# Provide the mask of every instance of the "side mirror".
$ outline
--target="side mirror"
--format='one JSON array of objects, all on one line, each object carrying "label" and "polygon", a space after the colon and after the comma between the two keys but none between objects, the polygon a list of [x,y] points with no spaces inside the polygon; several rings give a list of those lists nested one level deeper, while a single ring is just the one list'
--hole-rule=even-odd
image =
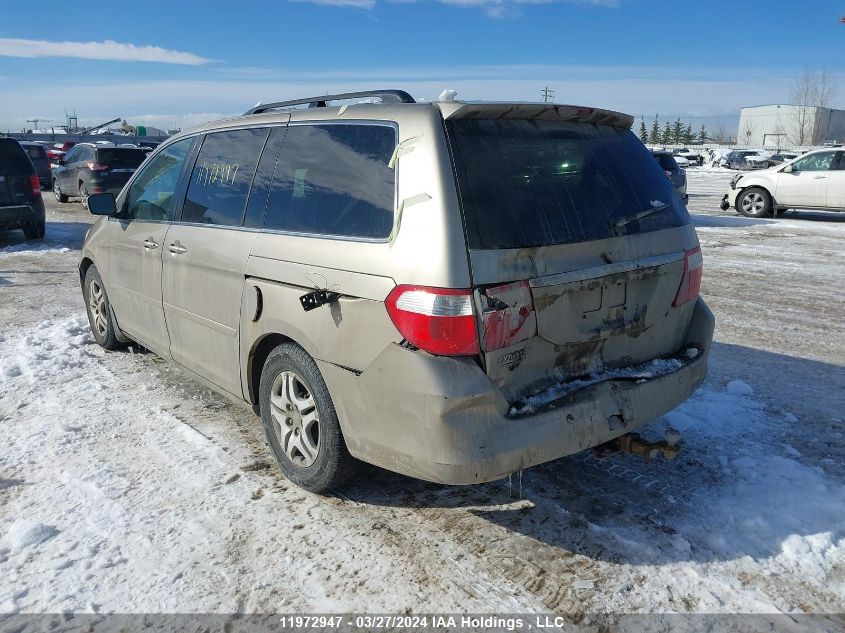
[{"label": "side mirror", "polygon": [[793,167],[791,164],[785,166],[782,171],[784,173],[793,173]]},{"label": "side mirror", "polygon": [[87,199],[87,203],[89,212],[94,215],[103,215],[108,216],[115,215],[117,212],[114,194],[110,193],[98,193],[89,195]]}]

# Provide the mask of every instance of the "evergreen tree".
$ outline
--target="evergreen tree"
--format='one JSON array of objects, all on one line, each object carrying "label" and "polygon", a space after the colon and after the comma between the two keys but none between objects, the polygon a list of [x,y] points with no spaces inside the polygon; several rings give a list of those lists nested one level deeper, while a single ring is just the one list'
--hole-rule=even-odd
[{"label": "evergreen tree", "polygon": [[650,143],[655,145],[660,143],[660,132],[658,120],[657,114],[652,124],[650,135],[649,137]]},{"label": "evergreen tree", "polygon": [[672,134],[672,144],[681,144],[683,137],[683,126],[681,121],[679,117],[674,123],[673,122],[671,136]]},{"label": "evergreen tree", "polygon": [[702,143],[703,143],[707,142],[708,138],[708,136],[706,128],[704,124],[702,124],[701,128],[698,135],[698,140]]},{"label": "evergreen tree", "polygon": [[670,123],[667,121],[664,128],[661,139],[661,143],[664,145],[667,145],[671,143],[672,135],[672,129]]},{"label": "evergreen tree", "polygon": [[641,118],[641,121],[639,135],[641,140],[644,144],[648,143],[649,139],[648,133],[645,122],[644,123],[644,118]]},{"label": "evergreen tree", "polygon": [[692,142],[694,137],[693,136],[692,127],[689,123],[683,133],[683,145],[690,145]]}]

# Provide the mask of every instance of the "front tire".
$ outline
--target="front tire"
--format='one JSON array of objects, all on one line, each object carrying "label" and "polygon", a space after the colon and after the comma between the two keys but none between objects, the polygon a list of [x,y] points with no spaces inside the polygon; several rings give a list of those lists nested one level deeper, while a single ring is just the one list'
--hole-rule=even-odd
[{"label": "front tire", "polygon": [[262,420],[267,440],[280,468],[287,478],[297,485],[312,492],[321,493],[340,486],[350,480],[354,474],[355,462],[347,450],[331,397],[315,362],[300,346],[286,342],[273,350],[267,358],[261,373],[259,392],[259,402]]},{"label": "front tire", "polygon": [[53,181],[52,187],[54,195],[57,201],[61,203],[68,203],[68,196],[62,193],[58,182],[55,178]]},{"label": "front tire", "polygon": [[749,187],[741,192],[736,202],[736,208],[739,213],[747,217],[758,218],[771,216],[773,207],[771,196],[766,190],[759,187]]},{"label": "front tire", "polygon": [[96,342],[106,350],[116,350],[123,346],[117,336],[117,329],[111,315],[110,305],[103,282],[95,265],[91,265],[86,272],[83,291],[90,328]]}]

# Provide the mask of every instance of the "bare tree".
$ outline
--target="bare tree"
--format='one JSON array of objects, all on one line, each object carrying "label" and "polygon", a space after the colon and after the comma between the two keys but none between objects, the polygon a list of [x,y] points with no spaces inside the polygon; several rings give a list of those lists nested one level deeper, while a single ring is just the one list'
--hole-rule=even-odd
[{"label": "bare tree", "polygon": [[835,77],[825,69],[815,72],[806,68],[797,79],[792,89],[791,96],[792,103],[795,107],[792,117],[792,128],[789,141],[798,145],[808,145],[816,142],[817,129],[817,108],[826,108],[830,106],[836,91]]},{"label": "bare tree", "polygon": [[816,103],[819,107],[826,108],[830,107],[836,94],[837,88],[835,76],[830,74],[825,67],[817,74],[816,81]]}]

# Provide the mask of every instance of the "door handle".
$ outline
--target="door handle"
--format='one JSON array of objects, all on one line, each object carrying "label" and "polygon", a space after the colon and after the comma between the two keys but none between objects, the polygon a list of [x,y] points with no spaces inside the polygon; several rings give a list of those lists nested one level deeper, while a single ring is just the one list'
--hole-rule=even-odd
[{"label": "door handle", "polygon": [[170,252],[176,254],[181,254],[186,252],[187,248],[181,245],[181,244],[178,240],[175,242],[170,244],[169,247]]},{"label": "door handle", "polygon": [[152,249],[155,249],[159,247],[159,244],[154,241],[150,238],[144,240],[143,247],[148,250]]},{"label": "door handle", "polygon": [[828,178],[826,176],[818,175],[813,177],[815,178],[813,179],[824,179]]}]

